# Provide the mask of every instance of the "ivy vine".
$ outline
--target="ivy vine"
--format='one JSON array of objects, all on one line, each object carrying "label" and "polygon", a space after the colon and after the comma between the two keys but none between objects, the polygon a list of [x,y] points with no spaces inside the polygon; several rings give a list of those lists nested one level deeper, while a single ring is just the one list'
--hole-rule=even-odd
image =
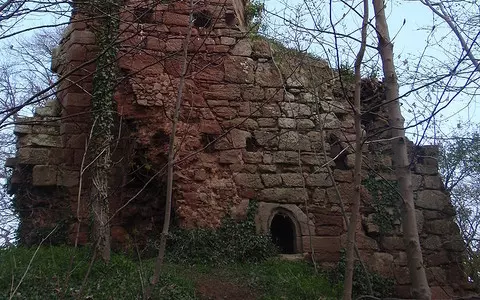
[{"label": "ivy vine", "polygon": [[378,226],[381,233],[385,233],[392,232],[394,228],[394,223],[398,220],[400,220],[400,211],[399,209],[400,197],[398,193],[398,182],[391,180],[376,179],[373,175],[363,181],[363,185],[370,193],[372,197],[372,205],[374,210],[373,219],[374,224]]}]

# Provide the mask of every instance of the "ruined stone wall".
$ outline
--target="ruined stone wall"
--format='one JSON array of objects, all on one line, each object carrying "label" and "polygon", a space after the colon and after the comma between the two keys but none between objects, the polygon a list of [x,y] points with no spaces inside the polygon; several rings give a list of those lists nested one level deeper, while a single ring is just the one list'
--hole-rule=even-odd
[{"label": "ruined stone wall", "polygon": [[[345,244],[346,232],[341,205],[327,167],[331,169],[347,213],[355,192],[353,184],[353,151],[349,144],[354,141],[353,116],[349,102],[353,98],[351,82],[339,83],[338,75],[322,60],[299,54],[242,31],[239,6],[244,1],[205,0],[195,6],[195,19],[188,44],[188,66],[177,134],[174,203],[175,222],[184,227],[217,227],[226,215],[242,216],[249,201],[259,201],[257,221],[259,231],[268,232],[273,217],[279,213],[290,217],[295,227],[295,250],[300,253],[314,251],[316,260],[328,266],[336,263]],[[112,174],[112,236],[115,243],[124,246],[140,238],[153,237],[160,232],[163,213],[164,171],[172,118],[184,60],[183,51],[188,31],[190,10],[186,2],[173,0],[170,4],[127,0],[121,14],[118,53],[119,82],[115,95],[119,140],[114,146],[114,170]],[[57,91],[58,104],[40,111],[17,126],[18,144],[17,158],[8,163],[15,169],[10,188],[23,209],[21,235],[27,244],[35,242],[35,238],[27,239],[33,228],[52,228],[61,221],[72,242],[77,236],[78,223],[80,244],[88,241],[88,170],[81,172],[82,162],[92,160],[84,155],[89,135],[91,78],[95,67],[95,26],[78,10],[73,16],[52,66],[64,78]],[[461,292],[465,278],[460,267],[463,246],[453,219],[454,212],[439,176],[435,147],[412,147],[414,180],[419,231],[430,283],[436,298],[447,298]],[[373,270],[396,279],[397,296],[409,298],[409,279],[401,228],[396,207],[384,208],[381,203],[387,195],[364,188],[362,192],[362,218],[358,225],[357,241],[362,257]],[[366,112],[363,123],[368,141],[364,147],[365,167],[364,182],[384,182],[393,179],[390,145],[376,140],[389,138],[385,108],[370,109],[382,101],[380,85],[366,83],[362,96]],[[382,230],[379,216],[387,220],[391,228],[387,233]]]}]

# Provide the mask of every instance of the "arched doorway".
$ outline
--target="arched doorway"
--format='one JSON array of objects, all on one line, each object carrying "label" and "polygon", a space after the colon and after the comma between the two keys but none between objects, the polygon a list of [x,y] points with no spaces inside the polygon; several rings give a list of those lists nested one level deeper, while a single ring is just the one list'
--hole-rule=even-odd
[{"label": "arched doorway", "polygon": [[272,237],[273,241],[279,248],[282,254],[292,254],[296,253],[296,234],[295,225],[292,220],[288,215],[281,213],[276,213],[272,219],[270,226],[270,233]]}]

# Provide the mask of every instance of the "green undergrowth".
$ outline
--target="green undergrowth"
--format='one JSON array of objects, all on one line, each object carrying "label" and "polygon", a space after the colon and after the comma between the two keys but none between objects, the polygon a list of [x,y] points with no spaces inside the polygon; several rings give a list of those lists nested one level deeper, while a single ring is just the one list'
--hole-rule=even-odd
[{"label": "green undergrowth", "polygon": [[[91,260],[90,249],[76,249],[63,246],[40,248],[35,255],[35,248],[16,248],[0,250],[0,299],[9,299],[15,289],[18,288],[12,299],[137,299],[142,293],[142,285],[145,281],[146,271],[151,271],[153,267],[153,260],[140,263],[122,255],[112,255],[110,263],[105,264],[99,260],[92,264],[90,273],[86,276]],[[166,272],[155,290],[153,299],[194,299],[194,286],[192,282],[172,272]],[[84,279],[85,283],[82,289]]]},{"label": "green undergrowth", "polygon": [[167,256],[168,260],[175,263],[204,264],[224,265],[234,263],[253,263],[263,261],[278,254],[278,250],[269,235],[258,234],[256,230],[255,219],[258,204],[254,201],[251,201],[246,212],[246,219],[239,221],[227,216],[222,222],[221,226],[217,228],[205,228],[183,229],[179,228],[173,229],[169,236]]},{"label": "green undergrowth", "polygon": [[[90,262],[90,250],[86,248],[76,249],[63,246],[54,247],[41,247],[36,254],[34,248],[29,249],[20,247],[0,250],[0,299],[9,299],[14,290],[19,286],[12,299],[141,299],[142,287],[153,271],[154,259],[140,261],[125,255],[113,254],[111,261],[108,265],[96,260],[86,278]],[[196,289],[204,279],[203,289],[218,289],[217,285],[227,282],[230,289],[250,290],[255,299],[335,299],[340,295],[340,284],[332,285],[323,273],[315,274],[312,266],[305,262],[286,262],[274,258],[255,263],[235,263],[223,265],[166,263],[161,279],[153,294],[153,299],[209,299]],[[74,256],[73,264],[69,263]]]}]

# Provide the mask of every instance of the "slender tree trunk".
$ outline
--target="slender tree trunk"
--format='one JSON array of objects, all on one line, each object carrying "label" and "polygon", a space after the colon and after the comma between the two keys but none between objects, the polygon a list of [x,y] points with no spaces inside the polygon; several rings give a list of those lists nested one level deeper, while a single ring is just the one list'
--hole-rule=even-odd
[{"label": "slender tree trunk", "polygon": [[113,96],[116,83],[116,57],[117,51],[114,44],[118,28],[118,3],[114,0],[92,0],[93,15],[100,16],[96,36],[96,42],[102,55],[98,58],[96,70],[93,77],[92,110],[93,123],[91,144],[92,148],[91,156],[93,160],[92,169],[92,187],[90,196],[93,224],[93,235],[96,249],[104,261],[110,261],[110,238],[109,215],[109,180],[112,162],[110,145],[114,139],[112,131],[114,123],[114,106]]},{"label": "slender tree trunk", "polygon": [[382,61],[383,67],[386,98],[389,115],[389,122],[392,134],[396,138],[392,140],[392,145],[394,166],[402,197],[401,210],[404,241],[407,253],[408,264],[412,286],[412,296],[416,299],[431,299],[431,293],[426,276],[425,267],[424,267],[417,226],[409,160],[407,152],[407,140],[405,136],[404,124],[404,120],[401,113],[399,98],[399,89],[393,59],[393,45],[390,40],[388,26],[386,20],[383,0],[373,0],[373,4],[375,12],[376,30],[379,42],[379,51]]},{"label": "slender tree trunk", "polygon": [[183,92],[188,63],[188,46],[190,42],[192,30],[192,24],[194,1],[190,0],[190,18],[189,29],[184,44],[183,60],[181,77],[180,78],[172,124],[172,130],[170,134],[169,147],[168,151],[167,184],[166,199],[164,219],[158,254],[155,264],[155,269],[150,284],[147,288],[143,299],[150,299],[154,286],[158,283],[165,256],[166,246],[169,230],[171,215],[173,191],[174,164],[175,156],[175,140],[176,132],[183,95]]},{"label": "slender tree trunk", "polygon": [[355,129],[356,138],[355,149],[355,195],[351,213],[347,236],[347,241],[346,264],[344,285],[343,300],[350,300],[352,297],[353,275],[355,262],[355,245],[356,227],[358,220],[360,202],[361,176],[362,154],[362,145],[363,141],[361,123],[361,68],[366,46],[367,29],[368,21],[368,0],[364,0],[362,28],[361,35],[362,41],[355,62],[355,82],[354,105]]}]

